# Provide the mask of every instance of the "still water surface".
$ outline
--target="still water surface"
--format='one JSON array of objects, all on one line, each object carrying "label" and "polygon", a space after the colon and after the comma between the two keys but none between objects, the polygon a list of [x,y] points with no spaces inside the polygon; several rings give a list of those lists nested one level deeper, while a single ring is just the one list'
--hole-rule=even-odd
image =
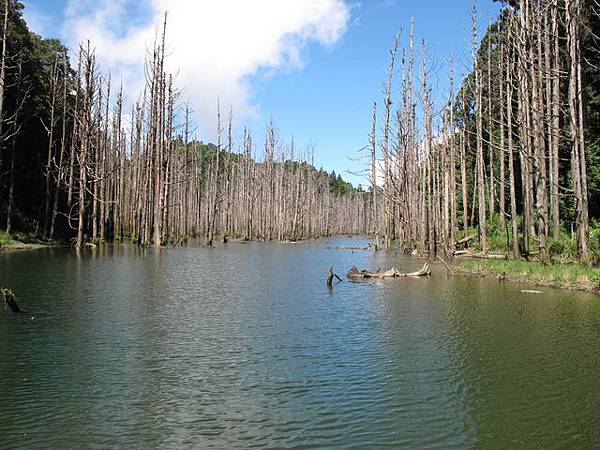
[{"label": "still water surface", "polygon": [[[218,248],[185,247],[143,251],[127,245],[90,250],[78,258],[69,248],[0,254],[0,285],[12,287],[27,315],[14,315],[0,308],[0,449],[122,449],[349,448],[600,448],[600,296],[546,289],[537,297],[521,293],[522,286],[475,278],[448,277],[439,269],[428,279],[407,279],[337,284],[329,291],[324,280],[330,263],[343,275],[352,266],[416,271],[423,262],[412,258],[358,251],[326,249],[332,243],[321,241],[308,244],[284,245],[230,243]],[[334,245],[362,245],[356,241],[336,240]]]}]

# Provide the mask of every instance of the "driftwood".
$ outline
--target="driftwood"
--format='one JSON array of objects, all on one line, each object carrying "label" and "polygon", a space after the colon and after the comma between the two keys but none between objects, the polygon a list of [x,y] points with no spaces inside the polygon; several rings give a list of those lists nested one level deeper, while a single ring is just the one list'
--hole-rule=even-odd
[{"label": "driftwood", "polygon": [[475,235],[470,235],[458,240],[454,243],[454,247],[457,248],[465,246],[472,240],[475,238]]},{"label": "driftwood", "polygon": [[332,285],[334,277],[339,281],[343,281],[334,271],[333,265],[331,265],[329,270],[328,272],[327,281],[327,285],[330,287],[332,287]]},{"label": "driftwood", "polygon": [[392,267],[392,268],[386,271],[379,271],[373,272],[365,270],[360,271],[360,270],[353,266],[347,275],[348,279],[373,278],[377,278],[381,279],[385,278],[408,277],[416,277],[427,276],[431,274],[429,267],[429,263],[426,262],[423,267],[419,271],[408,273],[402,273]]},{"label": "driftwood", "polygon": [[508,255],[498,254],[473,254],[472,256],[473,258],[488,259],[502,260],[506,260],[508,259]]},{"label": "driftwood", "polygon": [[507,255],[501,254],[492,254],[474,253],[464,250],[454,251],[454,256],[460,256],[481,259],[487,259],[504,260],[508,259]]},{"label": "driftwood", "polygon": [[17,303],[16,302],[15,297],[11,290],[9,289],[2,289],[1,291],[4,298],[5,302],[14,314],[15,313],[27,313],[27,311],[21,310]]},{"label": "driftwood", "polygon": [[327,246],[326,249],[335,250],[358,250],[365,251],[369,250],[371,246],[369,245],[365,247],[355,246]]}]

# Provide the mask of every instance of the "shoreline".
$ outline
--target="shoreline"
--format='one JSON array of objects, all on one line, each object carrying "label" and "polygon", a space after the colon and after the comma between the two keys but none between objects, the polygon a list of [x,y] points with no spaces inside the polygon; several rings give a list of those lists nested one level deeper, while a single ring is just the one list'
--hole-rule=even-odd
[{"label": "shoreline", "polygon": [[[584,266],[574,262],[550,264],[546,265],[536,261],[505,259],[486,259],[463,257],[459,257],[448,263],[456,275],[479,277],[495,278],[499,281],[506,281],[519,284],[593,293],[600,294],[600,267],[594,267]],[[36,250],[59,247],[64,247],[64,244],[58,243],[30,242],[30,243],[14,240],[10,242],[0,246],[0,253],[5,252]],[[282,241],[276,243],[286,245],[300,245],[333,238],[337,236],[322,236],[317,238],[313,237],[300,239],[296,241]],[[241,238],[233,237],[228,241],[233,243],[248,244],[252,242],[265,242],[261,240],[246,241]],[[326,247],[332,250],[359,250],[358,247]],[[352,236],[353,239],[363,239],[370,241],[369,236]],[[370,245],[360,250],[371,250]],[[348,235],[340,235],[339,237],[351,237]]]},{"label": "shoreline", "polygon": [[20,251],[31,250],[36,250],[48,248],[61,247],[65,245],[65,243],[61,241],[46,241],[42,239],[36,234],[24,232],[16,232],[9,235],[4,232],[0,232],[0,252]]},{"label": "shoreline", "polygon": [[11,243],[0,246],[0,252],[18,251],[35,250],[57,247],[61,247],[61,244],[43,243],[33,243],[15,242],[11,242]]},{"label": "shoreline", "polygon": [[452,268],[460,275],[496,278],[500,281],[507,281],[520,284],[526,284],[538,286],[600,294],[600,268],[588,267],[574,263],[545,265],[536,261],[512,260],[455,260],[452,264]]}]

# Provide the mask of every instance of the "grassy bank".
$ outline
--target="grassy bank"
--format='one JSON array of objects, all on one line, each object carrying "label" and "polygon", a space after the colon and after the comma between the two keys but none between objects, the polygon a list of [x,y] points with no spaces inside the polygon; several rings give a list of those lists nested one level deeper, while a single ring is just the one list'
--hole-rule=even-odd
[{"label": "grassy bank", "polygon": [[0,251],[7,250],[20,250],[37,249],[47,247],[49,244],[42,242],[35,236],[23,233],[16,233],[10,235],[3,231],[0,231]]},{"label": "grassy bank", "polygon": [[564,264],[553,264],[547,265],[536,261],[508,260],[461,259],[457,257],[454,264],[460,273],[496,276],[511,281],[536,284],[535,285],[586,291],[600,292],[600,268],[588,267],[572,263]]}]

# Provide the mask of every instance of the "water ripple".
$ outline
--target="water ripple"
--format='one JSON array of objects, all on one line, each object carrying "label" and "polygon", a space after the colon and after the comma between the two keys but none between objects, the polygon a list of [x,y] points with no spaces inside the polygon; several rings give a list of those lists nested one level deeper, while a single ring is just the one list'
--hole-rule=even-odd
[{"label": "water ripple", "polygon": [[138,253],[125,246],[110,247],[78,258],[67,250],[20,254],[0,254],[0,277],[16,291],[34,319],[0,313],[0,448],[216,448],[532,448],[599,447],[600,357],[600,302],[593,296],[548,290],[540,301],[522,295],[518,287],[478,279],[450,278],[437,272],[428,280],[389,280],[368,284],[341,283],[328,291],[322,278],[332,263],[340,273],[352,265],[371,268],[394,266],[413,271],[421,261],[364,252],[350,253],[327,249],[321,244],[294,246],[229,243],[225,249],[179,248]]}]

